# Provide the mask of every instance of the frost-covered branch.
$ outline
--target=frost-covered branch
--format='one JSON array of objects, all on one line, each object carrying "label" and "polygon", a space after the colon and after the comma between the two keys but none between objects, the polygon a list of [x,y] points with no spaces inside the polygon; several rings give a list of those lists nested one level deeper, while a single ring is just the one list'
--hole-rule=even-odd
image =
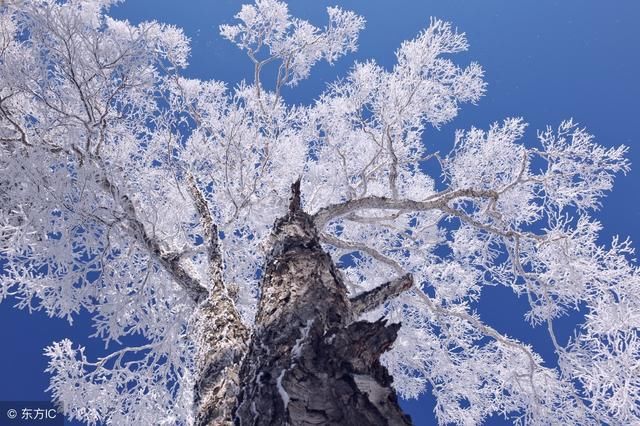
[{"label": "frost-covered branch", "polygon": [[149,234],[137,215],[135,206],[128,196],[120,193],[116,186],[105,177],[103,180],[103,185],[120,203],[123,209],[127,221],[133,233],[134,238],[140,242],[148,251],[151,256],[157,260],[174,279],[177,284],[185,291],[191,300],[197,304],[201,301],[208,295],[208,291],[180,265],[180,254],[176,253],[168,253],[162,249],[160,243],[155,236]]},{"label": "frost-covered branch", "polygon": [[[283,84],[294,86],[301,80],[307,78],[313,65],[319,60],[324,59],[332,63],[345,54],[356,50],[358,33],[364,27],[364,19],[352,12],[336,7],[328,7],[329,25],[322,31],[308,22],[297,18],[292,18],[288,13],[288,8],[285,3],[275,0],[259,0],[253,5],[244,5],[239,13],[234,17],[242,22],[236,25],[223,25],[219,28],[222,35],[244,50],[255,64],[256,88],[260,86],[260,71],[263,66],[274,60],[282,61],[277,74],[276,93]],[[264,55],[264,59],[259,59],[257,55]],[[269,52],[263,53],[263,48]]]},{"label": "frost-covered branch", "polygon": [[353,250],[360,251],[369,255],[374,259],[391,267],[396,273],[401,274],[405,272],[401,265],[389,257],[381,253],[374,248],[364,244],[344,240],[333,236],[325,232],[320,234],[321,241],[342,249]]},{"label": "frost-covered branch", "polygon": [[[497,412],[533,424],[638,424],[640,353],[639,275],[630,242],[615,240],[608,246],[600,244],[601,225],[591,217],[613,186],[615,175],[628,171],[627,147],[605,147],[570,119],[528,141],[524,119],[511,117],[488,128],[458,131],[449,155],[428,152],[429,131],[451,121],[464,103],[475,103],[485,94],[484,71],[476,62],[460,68],[450,55],[468,49],[466,36],[444,21],[432,18],[426,29],[397,48],[395,66],[385,68],[372,61],[357,63],[309,105],[288,105],[281,92],[306,78],[321,59],[332,63],[355,49],[365,19],[339,8],[328,8],[329,23],[323,28],[291,16],[285,2],[261,0],[241,8],[235,24],[221,26],[221,34],[248,54],[255,79],[230,87],[221,82],[185,78],[181,74],[188,58],[189,42],[180,29],[155,22],[134,25],[105,15],[113,0],[8,2],[0,8],[0,257],[0,299],[13,298],[18,306],[73,320],[81,311],[91,312],[96,338],[118,343],[138,334],[148,341],[138,346],[123,346],[93,363],[67,341],[49,347],[53,396],[82,421],[139,424],[205,422],[230,418],[241,387],[239,369],[248,349],[259,304],[273,223],[287,212],[292,182],[297,180],[294,213],[312,212],[314,250],[320,241],[341,267],[340,275],[364,290],[350,301],[355,313],[369,318],[381,314],[402,325],[393,348],[384,355],[398,392],[410,398],[432,389],[440,423],[479,423]],[[485,285],[502,285],[527,298],[530,308],[524,319],[533,325],[546,324],[560,367],[547,369],[533,349],[489,327],[470,308],[481,302]],[[586,313],[569,344],[558,339],[553,325],[573,308]],[[313,328],[304,321],[293,333],[299,351]],[[436,173],[424,162],[432,157],[440,163]],[[274,66],[272,84],[264,82],[268,66]],[[274,285],[273,303],[286,303]],[[279,384],[287,385],[284,369]]]},{"label": "frost-covered branch", "polygon": [[498,195],[495,191],[489,190],[461,189],[434,195],[422,201],[417,201],[408,199],[404,200],[398,200],[382,197],[373,196],[350,200],[322,208],[313,217],[317,226],[321,228],[335,218],[362,210],[373,210],[377,209],[390,210],[417,211],[426,211],[440,209],[446,206],[450,202],[457,199],[469,198],[490,199],[497,199]]},{"label": "frost-covered branch", "polygon": [[[126,347],[101,358],[94,362],[88,361],[83,347],[73,347],[71,341],[67,339],[57,342],[46,348],[45,355],[50,359],[47,371],[53,375],[49,389],[56,400],[65,402],[65,415],[69,418],[91,424],[102,422],[113,424],[174,423],[179,419],[189,418],[191,407],[191,393],[188,384],[192,379],[184,364],[189,360],[170,340],[172,333],[167,333],[167,340],[137,347]],[[155,391],[149,392],[152,387]]]}]

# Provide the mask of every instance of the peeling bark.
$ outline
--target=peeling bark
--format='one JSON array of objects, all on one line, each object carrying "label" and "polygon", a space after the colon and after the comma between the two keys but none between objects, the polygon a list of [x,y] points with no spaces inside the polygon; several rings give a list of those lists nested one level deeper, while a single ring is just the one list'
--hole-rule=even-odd
[{"label": "peeling bark", "polygon": [[[299,181],[292,188],[293,192],[289,214],[275,223],[273,234],[273,246],[267,262],[261,297],[251,340],[239,374],[241,386],[234,421],[240,425],[311,425],[315,424],[350,425],[411,425],[411,419],[400,410],[394,390],[391,386],[392,378],[379,361],[379,356],[391,346],[397,335],[400,324],[387,324],[382,320],[373,323],[362,321],[354,322],[355,314],[368,304],[360,300],[355,313],[346,288],[329,255],[321,249],[313,218],[300,209]],[[404,282],[394,288],[404,287]]]}]

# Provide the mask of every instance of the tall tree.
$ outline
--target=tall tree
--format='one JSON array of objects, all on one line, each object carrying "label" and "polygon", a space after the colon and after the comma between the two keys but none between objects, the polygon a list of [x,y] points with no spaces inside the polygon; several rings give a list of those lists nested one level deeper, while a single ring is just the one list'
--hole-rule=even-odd
[{"label": "tall tree", "polygon": [[[0,253],[4,262],[0,298],[13,298],[21,307],[72,320],[82,309],[92,315],[97,337],[121,346],[97,360],[67,339],[47,347],[52,393],[68,417],[91,423],[129,424],[184,423],[207,424],[409,424],[394,396],[417,397],[430,385],[437,399],[436,413],[441,423],[476,424],[497,412],[530,424],[631,424],[639,421],[640,301],[637,267],[626,259],[633,252],[629,242],[614,240],[607,248],[596,244],[601,225],[589,217],[612,186],[615,173],[628,171],[624,147],[606,149],[570,120],[538,133],[537,143],[522,143],[527,124],[517,118],[457,134],[454,150],[447,155],[427,151],[421,139],[427,126],[439,127],[456,117],[460,103],[475,103],[484,94],[483,71],[475,62],[463,69],[444,56],[468,49],[465,37],[439,19],[396,51],[397,63],[390,71],[373,62],[357,63],[345,78],[335,82],[311,105],[288,105],[280,93],[305,78],[318,60],[332,62],[354,49],[365,20],[351,12],[328,7],[328,24],[322,29],[290,16],[284,2],[265,0],[241,7],[236,25],[221,26],[221,34],[246,52],[254,69],[254,80],[229,89],[221,82],[187,79],[179,75],[187,63],[188,41],[178,28],[153,22],[134,25],[108,17],[105,12],[116,0],[35,0],[0,4]],[[505,285],[529,300],[528,322],[546,325],[558,358],[558,368],[546,367],[532,348],[485,325],[473,309],[484,284]],[[569,344],[563,347],[555,337],[554,320],[576,306],[588,312]],[[143,345],[128,345],[133,334],[145,337]]]}]

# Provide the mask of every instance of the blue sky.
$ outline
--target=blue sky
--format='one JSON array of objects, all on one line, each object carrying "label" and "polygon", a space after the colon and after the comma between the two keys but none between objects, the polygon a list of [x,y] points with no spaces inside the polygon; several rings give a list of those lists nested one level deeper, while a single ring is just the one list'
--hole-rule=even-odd
[{"label": "blue sky", "polygon": [[[443,151],[452,146],[455,128],[485,127],[508,116],[522,116],[531,124],[527,137],[533,141],[536,130],[570,117],[588,128],[602,144],[609,146],[624,144],[631,146],[632,173],[618,178],[614,191],[605,201],[602,209],[597,215],[605,225],[602,242],[606,244],[616,233],[640,243],[640,205],[636,190],[640,183],[640,137],[638,133],[640,90],[640,3],[636,0],[599,1],[593,0],[543,0],[533,1],[485,0],[481,1],[449,0],[344,0],[295,0],[288,3],[293,14],[321,25],[325,22],[325,7],[336,4],[355,11],[367,18],[367,27],[361,34],[359,52],[342,59],[333,67],[323,64],[315,67],[311,78],[284,95],[292,102],[309,102],[321,92],[327,83],[346,73],[354,60],[374,59],[386,67],[393,66],[395,50],[403,40],[413,37],[428,24],[430,15],[448,20],[467,34],[471,47],[469,52],[455,57],[455,61],[463,65],[474,59],[485,68],[488,93],[476,106],[465,106],[458,117],[440,130],[429,129],[424,141],[429,147]],[[230,22],[242,3],[238,0],[131,0],[113,9],[113,15],[135,22],[153,19],[181,26],[192,40],[191,64],[186,71],[187,76],[225,81],[231,86],[250,76],[250,64],[242,52],[218,36],[217,25]],[[12,309],[10,301],[0,304],[0,340],[4,349],[0,352],[0,400],[45,400],[48,377],[43,372],[46,362],[41,349],[51,342],[66,337],[100,351],[101,344],[86,340],[91,331],[85,317],[79,317],[72,328],[63,320],[49,319],[38,313],[32,315]],[[481,307],[482,318],[501,331],[534,345],[551,364],[555,360],[546,333],[542,328],[532,329],[521,320],[527,304],[499,288],[486,289],[486,301]],[[404,404],[417,425],[433,424],[433,400],[427,397]],[[573,316],[558,324],[560,339],[567,339],[572,332]],[[502,424],[501,419],[490,419],[489,424]]]}]

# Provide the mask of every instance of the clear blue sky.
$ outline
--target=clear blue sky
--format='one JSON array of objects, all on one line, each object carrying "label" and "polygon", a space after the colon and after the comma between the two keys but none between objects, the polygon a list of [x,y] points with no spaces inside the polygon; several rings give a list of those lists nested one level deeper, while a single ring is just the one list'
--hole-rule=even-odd
[{"label": "clear blue sky", "polygon": [[[396,0],[296,0],[289,2],[292,13],[320,25],[324,23],[326,6],[338,4],[367,18],[367,26],[361,35],[359,51],[331,67],[323,64],[315,68],[310,79],[285,95],[293,102],[309,102],[321,92],[327,83],[344,74],[354,60],[374,59],[385,66],[392,67],[395,50],[403,40],[414,36],[428,24],[430,16],[446,19],[466,33],[471,45],[471,51],[454,59],[462,65],[476,59],[485,68],[489,91],[477,106],[465,106],[459,117],[439,131],[431,129],[426,133],[425,144],[443,151],[452,146],[455,128],[486,127],[492,122],[511,116],[523,116],[530,124],[528,139],[533,140],[537,129],[549,124],[555,126],[562,120],[570,117],[584,125],[605,145],[627,144],[631,147],[632,173],[618,179],[614,191],[598,215],[604,224],[603,244],[614,235],[628,236],[640,244],[640,206],[636,189],[640,184],[640,137],[638,133],[640,89],[640,2],[633,0],[600,1],[596,0],[530,0],[526,1],[494,0]],[[181,26],[192,40],[191,64],[185,73],[193,77],[222,80],[232,85],[250,76],[250,64],[240,51],[217,35],[218,24],[230,22],[242,3],[238,0],[131,0],[113,10],[113,15],[135,22],[153,19]],[[89,356],[97,356],[103,349],[97,341],[86,340],[91,331],[85,317],[80,316],[71,328],[65,321],[14,310],[10,301],[0,304],[0,339],[3,349],[0,353],[0,400],[47,400],[48,375],[43,373],[46,363],[41,351],[47,344],[65,337],[89,346]],[[498,329],[533,345],[550,365],[556,362],[548,338],[543,328],[531,329],[521,320],[527,304],[499,288],[488,288],[481,309],[482,318]],[[403,403],[417,425],[434,424],[433,401],[426,397],[420,400]],[[577,315],[558,324],[559,333],[565,341]],[[504,424],[500,419],[490,419],[489,424]]]}]

